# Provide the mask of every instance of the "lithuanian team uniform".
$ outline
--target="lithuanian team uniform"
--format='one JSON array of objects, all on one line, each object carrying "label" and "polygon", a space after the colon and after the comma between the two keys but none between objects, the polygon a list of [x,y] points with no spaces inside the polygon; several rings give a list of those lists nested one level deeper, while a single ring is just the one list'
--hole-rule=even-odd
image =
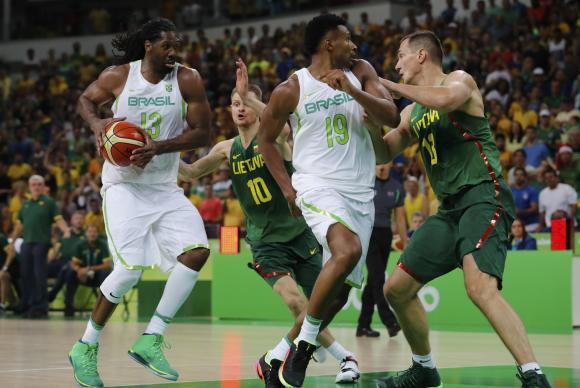
[{"label": "lithuanian team uniform", "polygon": [[[323,248],[323,262],[329,261],[331,254],[326,237],[328,230],[333,224],[340,223],[358,236],[361,242],[362,252],[360,260],[346,280],[348,284],[358,288],[362,286],[364,265],[374,221],[374,206],[375,156],[369,133],[363,123],[363,108],[347,93],[335,90],[314,78],[306,67],[295,73],[299,81],[300,91],[299,103],[290,118],[294,141],[293,154],[293,164],[296,171],[292,176],[292,183],[297,192],[297,203],[307,223]],[[345,69],[345,74],[355,87],[361,89],[361,83],[351,71]]]},{"label": "lithuanian team uniform", "polygon": [[[203,222],[197,210],[183,194],[183,190],[177,186],[177,178],[179,162],[179,153],[169,153],[155,156],[143,169],[134,166],[118,167],[106,161],[103,170],[102,181],[103,211],[110,252],[116,264],[120,264],[129,269],[146,269],[158,266],[165,271],[170,271],[177,262],[177,257],[190,249],[201,247],[207,248],[208,244]],[[180,65],[175,67],[163,80],[156,84],[149,83],[141,74],[141,61],[130,62],[130,69],[125,86],[113,105],[114,117],[122,117],[146,130],[154,141],[158,141],[173,138],[181,134],[185,125],[186,105],[180,92],[177,76]]]},{"label": "lithuanian team uniform", "polygon": [[487,119],[483,117],[476,117],[460,111],[445,113],[415,103],[410,116],[410,127],[414,135],[418,137],[421,153],[430,182],[441,204],[437,213],[428,219],[413,235],[399,262],[398,266],[423,284],[461,266],[464,255],[472,253],[480,270],[497,278],[501,290],[510,228],[515,216],[515,206],[511,191],[502,176],[499,155]]},{"label": "lithuanian team uniform", "polygon": [[[321,268],[321,253],[318,243],[302,217],[291,216],[287,202],[276,182],[264,164],[263,157],[258,148],[255,137],[245,149],[239,136],[234,139],[230,153],[230,174],[234,191],[239,200],[246,217],[247,227],[247,240],[250,245],[254,259],[254,268],[271,286],[282,276],[291,275],[309,297]],[[289,174],[293,172],[292,163],[286,160],[285,164]]]}]

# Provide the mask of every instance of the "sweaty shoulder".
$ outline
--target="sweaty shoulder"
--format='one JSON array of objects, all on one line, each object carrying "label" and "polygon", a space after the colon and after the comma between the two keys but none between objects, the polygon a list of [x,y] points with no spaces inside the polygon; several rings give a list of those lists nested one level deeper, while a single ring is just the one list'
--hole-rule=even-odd
[{"label": "sweaty shoulder", "polygon": [[362,82],[370,75],[375,75],[376,77],[376,72],[372,65],[367,61],[363,59],[355,59],[351,70],[356,77]]},{"label": "sweaty shoulder", "polygon": [[446,85],[453,82],[460,82],[465,84],[471,88],[475,87],[476,88],[477,86],[472,76],[468,73],[462,70],[457,70],[448,74],[443,83],[443,85]]},{"label": "sweaty shoulder", "polygon": [[470,74],[461,70],[457,70],[448,74],[448,76],[443,80],[443,85],[450,86],[456,85],[460,88],[467,88],[465,93],[469,93],[469,97],[467,101],[457,109],[473,116],[477,116],[484,117],[484,108],[483,99],[476,82]]},{"label": "sweaty shoulder", "polygon": [[196,90],[203,86],[203,82],[201,76],[197,70],[183,65],[179,66],[177,76],[179,88],[181,92],[184,97],[192,96],[196,91]]},{"label": "sweaty shoulder", "polygon": [[283,82],[276,87],[272,92],[270,100],[269,105],[273,103],[276,107],[281,108],[284,110],[288,110],[288,112],[292,112],[296,107],[298,105],[300,92],[300,86],[297,75],[291,75],[289,79]]},{"label": "sweaty shoulder", "polygon": [[115,66],[110,66],[103,70],[99,76],[98,81],[100,87],[104,89],[109,90],[116,96],[118,96],[122,90],[127,80],[129,72],[130,66],[129,64],[125,64],[121,65]]}]

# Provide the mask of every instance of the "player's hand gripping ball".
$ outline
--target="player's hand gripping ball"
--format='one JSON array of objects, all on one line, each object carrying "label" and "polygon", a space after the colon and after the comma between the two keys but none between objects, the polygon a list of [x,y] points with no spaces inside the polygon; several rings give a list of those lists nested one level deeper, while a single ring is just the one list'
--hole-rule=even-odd
[{"label": "player's hand gripping ball", "polygon": [[132,154],[133,150],[143,147],[146,143],[146,137],[143,130],[135,124],[125,121],[115,121],[105,127],[102,140],[103,144],[100,151],[102,156],[109,162],[114,165],[124,167],[131,164],[130,158]]}]

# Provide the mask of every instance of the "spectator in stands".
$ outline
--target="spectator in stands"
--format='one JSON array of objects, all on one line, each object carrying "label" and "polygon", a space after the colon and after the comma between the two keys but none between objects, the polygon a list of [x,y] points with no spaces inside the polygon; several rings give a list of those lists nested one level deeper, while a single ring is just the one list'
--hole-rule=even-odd
[{"label": "spectator in stands", "polygon": [[524,223],[520,218],[516,218],[513,223],[511,227],[511,232],[510,236],[509,249],[514,250],[537,250],[537,244],[536,239],[529,235],[526,230]]},{"label": "spectator in stands", "polygon": [[504,176],[507,176],[508,171],[511,164],[512,153],[506,149],[506,139],[504,133],[498,133],[495,137],[497,147],[500,153],[500,162],[502,166],[502,171]]},{"label": "spectator in stands", "polygon": [[419,182],[415,176],[409,176],[406,181],[405,184],[406,197],[405,198],[404,205],[407,223],[410,226],[412,223],[412,215],[416,212],[421,212],[426,215],[428,211],[428,202],[426,197],[419,189]]},{"label": "spectator in stands", "polygon": [[551,115],[549,109],[543,109],[540,113],[540,122],[537,128],[538,137],[549,149],[551,157],[555,156],[557,150],[560,143],[561,136],[560,131],[552,126],[551,121]]},{"label": "spectator in stands", "polygon": [[228,189],[228,197],[224,200],[223,205],[224,220],[223,223],[224,226],[237,226],[243,228],[245,220],[244,214],[242,210],[241,205],[235,194],[232,185]]},{"label": "spectator in stands", "polygon": [[213,189],[211,184],[206,184],[204,190],[204,198],[201,203],[199,210],[203,220],[207,224],[219,224],[222,219],[222,207],[220,199],[214,196]]},{"label": "spectator in stands", "polygon": [[580,155],[577,154],[575,159],[574,157],[574,153],[571,147],[566,145],[560,147],[556,156],[556,167],[559,172],[559,176],[562,183],[566,183],[574,188],[576,192],[580,191]]},{"label": "spectator in stands", "polygon": [[70,269],[70,262],[76,251],[77,247],[85,238],[84,224],[85,220],[85,214],[81,211],[77,211],[71,216],[70,225],[70,238],[61,237],[53,246],[49,251],[48,256],[48,268],[47,272],[48,278],[54,278],[55,281],[48,295],[49,302],[53,301],[66,282],[66,278],[67,274]]},{"label": "spectator in stands", "polygon": [[513,121],[511,126],[509,135],[506,141],[506,150],[512,153],[519,149],[522,149],[525,143],[524,130],[523,132],[522,125],[517,121]]},{"label": "spectator in stands", "polygon": [[15,181],[27,179],[31,175],[32,171],[30,164],[24,162],[22,153],[15,153],[13,161],[8,168],[7,175],[13,182]]},{"label": "spectator in stands", "polygon": [[53,199],[44,194],[45,189],[44,178],[38,175],[32,175],[29,180],[30,200],[25,202],[19,213],[18,219],[11,237],[13,242],[23,233],[23,241],[20,258],[22,285],[22,293],[21,310],[26,318],[43,318],[47,316],[48,310],[47,283],[47,255],[50,244],[52,224],[56,222],[66,239],[71,235],[67,224],[60,214]]},{"label": "spectator in stands", "polygon": [[422,225],[423,225],[426,220],[426,218],[425,214],[419,211],[412,213],[412,218],[411,223],[409,227],[408,234],[409,239],[417,229]]},{"label": "spectator in stands", "polygon": [[540,166],[541,162],[547,160],[550,155],[548,147],[542,142],[538,138],[538,134],[537,130],[533,127],[528,127],[526,130],[526,142],[524,148],[527,156],[526,159],[526,165],[532,167],[536,170]]},{"label": "spectator in stands", "polygon": [[69,317],[74,316],[74,296],[79,284],[95,288],[98,288],[112,270],[111,260],[106,242],[100,239],[98,230],[95,225],[89,225],[86,230],[85,239],[79,241],[76,247],[74,254],[70,263],[70,269],[67,274],[66,280],[65,303],[65,307],[64,316]]},{"label": "spectator in stands", "polygon": [[8,306],[14,307],[16,300],[13,290],[16,287],[19,280],[19,265],[16,259],[16,249],[9,243],[4,234],[0,232],[0,315],[2,315],[6,310]]},{"label": "spectator in stands", "polygon": [[463,0],[461,1],[462,5],[457,11],[454,18],[454,21],[461,24],[466,25],[469,21],[471,17],[470,2],[469,0]]},{"label": "spectator in stands", "polygon": [[457,13],[457,8],[454,7],[454,0],[446,0],[447,7],[441,12],[440,19],[443,23],[448,24],[455,21],[455,17]]},{"label": "spectator in stands", "polygon": [[98,199],[96,198],[90,198],[88,205],[88,212],[84,220],[84,226],[85,230],[89,225],[96,225],[99,235],[105,235],[105,229],[104,218],[102,213],[102,209]]},{"label": "spectator in stands", "polygon": [[539,232],[546,231],[550,231],[552,215],[557,211],[562,211],[566,213],[568,217],[574,217],[576,213],[577,192],[569,185],[564,183],[560,183],[557,172],[550,168],[546,168],[543,173],[543,179],[547,187],[540,192],[539,201],[539,208],[540,212],[539,219],[539,225],[536,231]]},{"label": "spectator in stands", "polygon": [[535,188],[529,185],[527,179],[527,173],[524,167],[515,167],[514,172],[514,183],[512,186],[512,191],[514,198],[517,211],[517,217],[522,221],[527,231],[535,231],[538,226],[538,214],[539,204],[538,193]]},{"label": "spectator in stands", "polygon": [[224,200],[229,197],[229,190],[232,185],[231,179],[229,177],[229,168],[226,163],[220,167],[218,174],[215,182],[212,187],[214,195],[219,199]]}]

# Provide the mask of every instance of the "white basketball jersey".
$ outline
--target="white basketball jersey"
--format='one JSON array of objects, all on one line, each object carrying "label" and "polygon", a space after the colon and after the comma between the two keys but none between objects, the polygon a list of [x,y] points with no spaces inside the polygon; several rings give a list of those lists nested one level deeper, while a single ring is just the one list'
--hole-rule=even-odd
[{"label": "white basketball jersey", "polygon": [[[300,90],[299,103],[290,118],[294,141],[293,152],[293,164],[296,171],[292,176],[293,187],[300,193],[315,188],[330,187],[347,196],[362,202],[373,200],[374,194],[375,166],[375,156],[370,136],[363,124],[363,108],[348,94],[334,89],[314,78],[306,67],[295,73],[299,80]],[[361,89],[361,83],[351,71],[345,70],[346,76],[355,87]]]},{"label": "white basketball jersey", "polygon": [[[115,101],[112,108],[115,117],[126,117],[126,121],[131,122],[146,130],[154,141],[159,141],[174,138],[182,133],[185,123],[186,105],[180,92],[177,77],[179,65],[174,68],[163,80],[156,84],[149,83],[141,73],[142,60],[130,62],[130,69],[126,83],[122,91]],[[103,184],[108,185],[125,182],[145,184],[176,184],[179,162],[179,152],[154,156],[144,169],[135,166],[119,167],[105,161],[102,177]]]}]

